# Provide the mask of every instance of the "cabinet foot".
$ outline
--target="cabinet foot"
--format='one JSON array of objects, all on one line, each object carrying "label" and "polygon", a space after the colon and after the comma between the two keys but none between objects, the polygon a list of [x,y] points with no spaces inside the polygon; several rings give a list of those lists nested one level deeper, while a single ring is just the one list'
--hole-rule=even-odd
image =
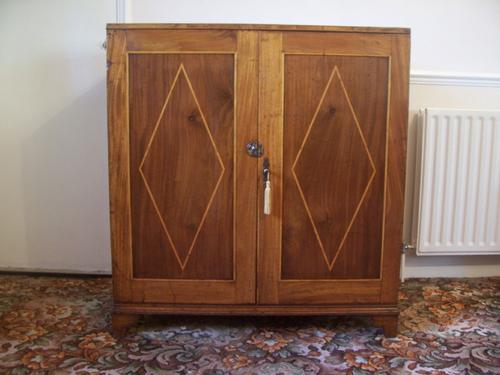
[{"label": "cabinet foot", "polygon": [[130,328],[138,322],[140,315],[134,314],[112,313],[112,330],[114,335],[119,336],[124,336]]},{"label": "cabinet foot", "polygon": [[384,331],[385,337],[393,337],[397,336],[398,332],[398,321],[399,315],[380,315],[378,316],[373,316],[372,319],[374,325],[378,327],[382,327]]}]

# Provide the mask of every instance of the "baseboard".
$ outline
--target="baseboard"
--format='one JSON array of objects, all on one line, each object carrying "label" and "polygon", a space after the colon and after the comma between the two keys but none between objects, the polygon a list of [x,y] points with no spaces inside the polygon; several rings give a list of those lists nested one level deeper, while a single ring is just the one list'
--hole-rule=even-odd
[{"label": "baseboard", "polygon": [[49,276],[72,277],[110,277],[112,272],[101,270],[89,271],[85,270],[63,269],[50,269],[40,268],[18,267],[0,267],[0,273],[3,274],[28,275],[39,276]]},{"label": "baseboard", "polygon": [[473,266],[467,267],[416,267],[405,267],[405,280],[412,278],[467,278],[490,277],[500,277],[499,266],[497,265],[493,265],[489,267],[477,267]]},{"label": "baseboard", "polygon": [[407,255],[405,261],[404,274],[404,278],[431,278],[442,277],[446,278],[473,277],[493,277],[500,276],[500,256],[496,255],[474,256],[423,256]]}]

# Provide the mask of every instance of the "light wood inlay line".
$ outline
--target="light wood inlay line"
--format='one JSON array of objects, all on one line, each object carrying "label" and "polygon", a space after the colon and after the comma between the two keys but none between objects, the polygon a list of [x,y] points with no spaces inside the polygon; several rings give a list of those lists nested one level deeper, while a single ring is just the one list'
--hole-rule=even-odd
[{"label": "light wood inlay line", "polygon": [[[154,207],[163,229],[166,235],[178,262],[182,270],[184,270],[187,264],[195,244],[200,231],[205,221],[207,215],[225,172],[225,167],[209,128],[207,122],[193,88],[190,80],[183,64],[181,63],[175,77],[152,133],[139,167],[139,172],[146,187],[146,189]],[[185,78],[200,115],[208,136],[212,145],[221,168],[221,173],[214,188],[196,231],[184,261],[182,261],[161,214],[157,203],[145,176],[142,169],[153,141],[155,137],[165,110],[181,73]]]},{"label": "light wood inlay line", "polygon": [[[127,191],[126,196],[128,212],[127,216],[129,236],[128,235],[129,247],[129,251],[128,256],[130,256],[127,264],[126,271],[128,279],[133,279],[133,264],[132,257],[133,241],[132,232],[133,234],[132,225],[132,206],[130,164],[130,150],[127,149],[126,161],[127,163]],[[125,42],[121,53],[125,55],[125,85],[126,89],[124,90],[126,110],[125,115],[125,137],[128,142],[130,139],[130,107],[129,90],[130,86],[129,77],[130,70],[129,65],[129,56]],[[123,74],[120,68],[119,75]]]},{"label": "light wood inlay line", "polygon": [[237,234],[236,227],[236,219],[237,215],[236,211],[237,203],[237,172],[237,157],[236,153],[237,135],[237,126],[239,119],[238,120],[237,101],[238,93],[239,93],[237,85],[238,85],[238,73],[237,69],[238,63],[238,58],[237,53],[233,53],[233,64],[234,68],[233,75],[233,90],[234,94],[233,105],[233,139],[232,137],[233,145],[233,152],[232,150],[233,158],[233,179],[232,183],[233,187],[233,198],[232,196],[233,206],[232,210],[233,212],[233,218],[232,223],[233,237],[232,241],[233,247],[232,251],[233,255],[233,262],[232,266],[233,272],[233,279],[232,281],[236,280],[237,268],[237,257],[238,255],[236,249]]},{"label": "light wood inlay line", "polygon": [[390,126],[390,112],[391,90],[391,56],[388,56],[388,68],[387,75],[388,79],[387,84],[387,92],[386,121],[385,123],[386,127],[386,131],[384,163],[384,180],[383,203],[382,223],[381,244],[381,253],[379,270],[379,278],[382,279],[383,275],[383,265],[385,249],[385,228],[386,216],[387,194],[388,161],[389,132]]},{"label": "light wood inlay line", "polygon": [[[369,189],[376,174],[376,167],[368,148],[367,143],[359,123],[355,112],[337,66],[335,65],[329,78],[313,116],[292,166],[292,174],[299,191],[300,196],[303,202],[308,217],[312,225],[315,236],[319,244],[324,259],[330,272],[333,270],[333,267],[342,249],[348,235]],[[345,232],[333,259],[329,261],[327,254],[308,205],[295,170],[296,165],[300,157],[324,100],[328,90],[335,75],[337,75],[354,120],[372,169],[372,173],[357,205],[353,215]]]}]

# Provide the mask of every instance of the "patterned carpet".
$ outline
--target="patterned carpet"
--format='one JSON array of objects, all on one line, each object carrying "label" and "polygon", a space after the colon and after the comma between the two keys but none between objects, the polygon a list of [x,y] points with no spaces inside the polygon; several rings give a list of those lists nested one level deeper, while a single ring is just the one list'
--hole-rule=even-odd
[{"label": "patterned carpet", "polygon": [[206,375],[239,374],[434,374],[500,374],[500,279],[415,279],[405,282],[400,293],[401,320],[399,337],[391,339],[383,338],[379,329],[370,327],[369,321],[361,318],[198,318],[176,317],[148,318],[135,330],[119,342],[110,335],[111,279],[30,277],[1,275],[0,280],[0,374],[202,374]]}]

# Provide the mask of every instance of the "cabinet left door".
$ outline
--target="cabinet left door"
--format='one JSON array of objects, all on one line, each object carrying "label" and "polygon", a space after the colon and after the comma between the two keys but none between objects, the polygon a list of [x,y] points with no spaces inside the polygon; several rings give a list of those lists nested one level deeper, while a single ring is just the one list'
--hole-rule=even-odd
[{"label": "cabinet left door", "polygon": [[257,139],[257,67],[258,34],[250,31],[122,29],[108,29],[108,119],[110,198],[114,296],[117,304],[249,304],[255,302],[257,160],[247,155],[245,145],[249,140]]}]

